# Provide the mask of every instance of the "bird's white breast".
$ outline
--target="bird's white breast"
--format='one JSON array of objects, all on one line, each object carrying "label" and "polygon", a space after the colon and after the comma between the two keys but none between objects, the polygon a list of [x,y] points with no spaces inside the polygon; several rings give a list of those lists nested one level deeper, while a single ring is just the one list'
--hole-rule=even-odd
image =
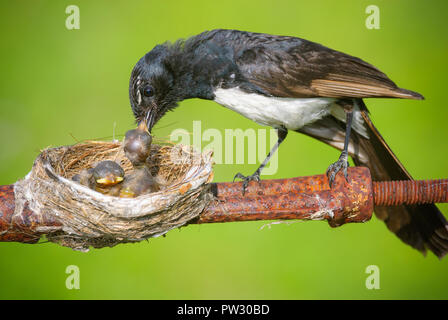
[{"label": "bird's white breast", "polygon": [[335,99],[331,98],[287,98],[267,97],[262,95],[251,93],[246,93],[238,88],[225,89],[219,88],[214,91],[215,97],[214,101],[262,125],[278,128],[283,126],[290,130],[296,130],[325,116],[331,112],[331,107]]}]

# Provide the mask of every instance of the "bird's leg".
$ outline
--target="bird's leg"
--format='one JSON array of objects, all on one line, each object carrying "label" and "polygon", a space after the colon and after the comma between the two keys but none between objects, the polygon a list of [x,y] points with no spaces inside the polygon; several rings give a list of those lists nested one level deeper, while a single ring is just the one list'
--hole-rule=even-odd
[{"label": "bird's leg", "polygon": [[342,169],[347,182],[347,169],[349,165],[348,160],[348,144],[349,146],[351,128],[353,117],[353,107],[350,108],[344,108],[346,115],[346,131],[344,143],[344,148],[338,160],[334,163],[329,166],[326,172],[330,187],[331,188],[335,178],[336,174]]},{"label": "bird's leg", "polygon": [[244,195],[249,182],[252,181],[260,181],[260,177],[261,171],[267,164],[272,156],[277,150],[280,144],[284,141],[286,137],[288,132],[286,128],[279,128],[278,130],[277,128],[278,139],[276,143],[270,151],[265,159],[258,168],[252,175],[246,176],[240,173],[237,173],[234,177],[233,182],[237,178],[239,178],[243,180],[243,189],[242,194]]}]

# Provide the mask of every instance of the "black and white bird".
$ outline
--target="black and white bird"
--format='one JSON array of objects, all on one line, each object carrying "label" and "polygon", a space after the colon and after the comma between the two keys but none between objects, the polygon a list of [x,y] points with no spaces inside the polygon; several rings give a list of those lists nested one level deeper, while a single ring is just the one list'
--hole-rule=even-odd
[{"label": "black and white bird", "polygon": [[[191,98],[212,100],[262,125],[277,128],[278,141],[255,173],[247,177],[239,173],[234,177],[243,179],[243,191],[250,180],[259,180],[261,171],[290,131],[303,133],[326,143],[342,151],[340,158],[327,169],[330,184],[339,170],[346,175],[348,154],[352,157],[356,165],[368,166],[375,181],[413,179],[388,146],[369,118],[368,111],[362,99],[378,97],[412,99],[422,100],[423,96],[418,93],[400,88],[381,71],[360,59],[300,38],[220,29],[205,32],[187,39],[158,45],[140,59],[132,71],[129,90],[132,109],[137,121],[145,121],[150,131],[155,123],[168,111],[174,109],[180,101]],[[406,243],[424,253],[428,249],[441,258],[448,252],[448,230],[447,221],[435,205],[375,207],[376,215],[386,223],[390,230]]]}]

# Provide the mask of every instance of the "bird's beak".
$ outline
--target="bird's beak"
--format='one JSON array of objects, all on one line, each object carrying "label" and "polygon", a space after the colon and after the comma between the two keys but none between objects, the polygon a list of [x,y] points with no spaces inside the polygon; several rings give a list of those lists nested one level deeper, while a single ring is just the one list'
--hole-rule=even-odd
[{"label": "bird's beak", "polygon": [[96,180],[97,183],[101,185],[108,186],[114,185],[119,183],[123,181],[124,178],[120,176],[107,176],[107,177]]},{"label": "bird's beak", "polygon": [[119,176],[118,175],[115,179],[115,182],[118,183],[123,181],[125,179],[123,177]]},{"label": "bird's beak", "polygon": [[138,124],[138,129],[144,131],[149,132],[146,121],[140,121]]}]

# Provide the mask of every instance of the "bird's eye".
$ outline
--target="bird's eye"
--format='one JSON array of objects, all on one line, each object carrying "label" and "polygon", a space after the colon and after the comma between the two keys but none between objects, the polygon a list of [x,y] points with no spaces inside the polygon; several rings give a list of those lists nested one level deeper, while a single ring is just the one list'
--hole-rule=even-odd
[{"label": "bird's eye", "polygon": [[148,85],[144,87],[143,92],[144,96],[149,97],[151,97],[154,93],[154,91],[152,87]]}]

